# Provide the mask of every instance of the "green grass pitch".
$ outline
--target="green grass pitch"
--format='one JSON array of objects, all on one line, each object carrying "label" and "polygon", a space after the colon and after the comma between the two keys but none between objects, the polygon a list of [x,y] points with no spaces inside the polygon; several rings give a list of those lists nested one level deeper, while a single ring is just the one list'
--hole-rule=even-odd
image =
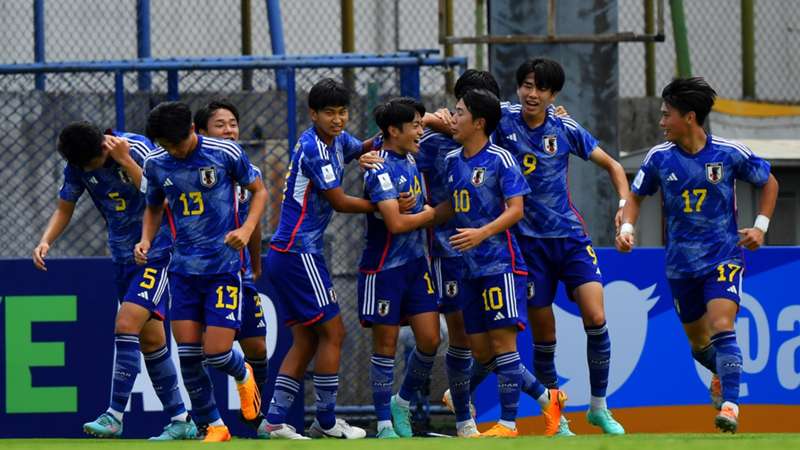
[{"label": "green grass pitch", "polygon": [[[514,439],[474,439],[418,438],[397,440],[386,442],[370,439],[359,441],[316,440],[300,442],[296,441],[266,441],[239,439],[214,447],[229,450],[271,449],[278,450],[364,450],[389,448],[399,450],[526,450],[534,449],[563,450],[716,450],[800,449],[800,434],[746,434],[732,435],[710,434],[639,434],[616,437],[608,436],[579,436],[572,438],[522,437]],[[148,448],[163,450],[199,448],[204,444],[194,441],[151,443],[139,440],[39,439],[0,439],[0,447],[4,450],[38,449],[57,450],[135,449]]]}]

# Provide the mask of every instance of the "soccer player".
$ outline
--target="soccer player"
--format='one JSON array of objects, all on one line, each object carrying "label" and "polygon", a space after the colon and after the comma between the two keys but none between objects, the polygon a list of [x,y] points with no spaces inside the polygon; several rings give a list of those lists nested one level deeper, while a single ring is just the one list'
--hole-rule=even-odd
[{"label": "soccer player", "polygon": [[[777,180],[770,172],[770,165],[742,144],[706,133],[703,127],[717,94],[702,77],[675,79],[663,89],[660,124],[667,142],[653,147],[646,156],[632,184],[632,192],[623,212],[623,222],[616,240],[618,250],[629,253],[634,245],[634,228],[643,198],[661,190],[666,221],[666,274],[674,300],[674,306],[691,346],[693,358],[714,374],[711,385],[712,403],[719,412],[715,419],[716,426],[724,432],[736,432],[738,425],[740,379],[742,370],[742,355],[736,340],[734,325],[739,306],[744,268],[743,247],[754,251],[761,246],[774,210],[779,189]],[[759,201],[759,213],[752,228],[738,229],[736,211],[735,184],[737,178],[762,188]]]},{"label": "soccer player", "polygon": [[[264,314],[261,306],[261,302],[255,282],[261,275],[261,222],[259,221],[253,231],[247,244],[243,249],[242,292],[242,324],[237,336],[247,362],[253,368],[254,378],[260,392],[264,393],[268,372],[268,360],[267,356]],[[194,123],[199,134],[215,138],[239,141],[239,112],[235,105],[224,99],[212,101],[195,112]],[[237,185],[236,190],[238,200],[237,223],[244,223],[249,212],[249,205],[252,197],[249,191]],[[252,170],[256,172],[257,178],[262,178],[260,169],[251,163]],[[264,418],[259,418],[253,424],[257,427]]]},{"label": "soccer player", "polygon": [[[500,393],[501,419],[495,426],[481,435],[492,437],[512,437],[517,435],[516,418],[524,371],[516,346],[517,332],[526,326],[525,307],[525,278],[527,270],[515,237],[509,229],[523,217],[523,198],[530,190],[515,159],[508,151],[493,144],[488,140],[501,118],[500,104],[495,95],[485,90],[472,90],[465,93],[456,106],[453,138],[463,146],[447,154],[447,184],[451,199],[436,206],[436,224],[454,216],[455,233],[448,239],[451,246],[462,254],[466,267],[463,283],[464,301],[463,316],[472,354],[479,363],[495,365]],[[557,390],[548,390],[534,379],[531,388],[533,395],[556,424],[560,419],[560,404]]]},{"label": "soccer player", "polygon": [[[377,420],[377,438],[412,437],[412,430],[409,418],[409,404],[413,393],[421,388],[429,378],[440,337],[437,299],[425,252],[425,235],[421,228],[433,219],[434,209],[425,204],[421,178],[414,160],[423,131],[422,120],[426,110],[422,104],[412,98],[396,98],[375,108],[374,118],[382,133],[383,140],[381,156],[385,161],[363,175],[365,195],[378,211],[367,215],[366,244],[359,266],[358,290],[359,296],[359,317],[363,326],[372,328],[373,354],[371,360],[371,375],[373,398]],[[409,322],[417,345],[409,359],[404,380],[398,394],[392,396],[394,363],[400,324]],[[415,207],[407,214],[402,214],[398,200],[400,192],[409,192],[416,197]]]},{"label": "soccer player", "polygon": [[316,394],[316,418],[309,431],[312,436],[355,439],[365,437],[365,431],[335,417],[335,410],[341,349],[345,331],[332,283],[323,256],[323,236],[334,210],[347,213],[368,213],[376,210],[368,200],[347,195],[341,187],[344,165],[362,153],[365,144],[344,131],[349,118],[349,92],[342,84],[332,79],[326,78],[316,83],[309,92],[308,103],[312,126],[301,135],[293,153],[285,186],[279,226],[271,241],[265,272],[275,290],[276,299],[286,314],[293,338],[292,346],[282,362],[263,430],[272,438],[291,439],[308,439],[286,422],[287,413],[299,391],[308,365],[314,359],[314,383]]},{"label": "soccer player", "polygon": [[[197,415],[204,416],[200,423],[210,423],[205,438],[206,442],[230,441],[230,433],[217,412],[209,377],[203,366],[203,361],[235,378],[241,402],[241,413],[245,420],[254,420],[260,412],[260,397],[251,366],[245,362],[241,352],[231,347],[241,321],[241,249],[247,244],[264,208],[266,193],[261,180],[251,166],[245,153],[235,142],[196,135],[191,113],[187,104],[180,102],[164,102],[153,108],[147,119],[147,135],[162,147],[145,160],[142,187],[147,200],[144,216],[141,241],[135,247],[136,261],[145,262],[150,259],[151,241],[161,221],[165,198],[176,230],[174,257],[170,269],[173,300],[171,307],[172,330],[179,349],[183,379]],[[235,183],[251,192],[250,211],[244,223],[237,225]]]},{"label": "soccer player", "polygon": [[172,238],[167,224],[161,227],[153,243],[151,257],[148,265],[138,266],[134,263],[133,249],[140,236],[144,197],[139,191],[142,178],[141,165],[154,146],[144,136],[121,132],[102,132],[89,122],[76,122],[65,127],[58,137],[58,151],[67,162],[57,207],[33,255],[36,268],[47,270],[44,260],[51,246],[69,224],[77,201],[86,190],[107,223],[109,245],[115,269],[115,280],[118,300],[121,304],[116,317],[114,374],[109,408],[94,421],[84,424],[84,432],[99,437],[120,437],[123,430],[123,415],[136,377],[139,372],[142,353],[155,391],[172,420],[161,435],[152,439],[166,440],[194,438],[197,429],[188,415],[179,393],[177,373],[167,346],[163,322],[169,297],[167,268],[170,260]]},{"label": "soccer player", "polygon": [[[520,104],[509,108],[510,114],[504,115],[493,138],[496,143],[514,154],[532,191],[525,196],[525,213],[516,230],[522,252],[529,269],[526,291],[528,299],[528,317],[534,341],[534,375],[551,390],[558,387],[554,358],[556,346],[556,326],[552,307],[558,283],[563,283],[570,299],[576,302],[580,310],[587,338],[587,359],[591,389],[591,398],[586,420],[609,434],[624,434],[624,429],[613,417],[606,404],[606,397],[611,351],[604,310],[602,278],[596,255],[581,216],[571,202],[568,186],[568,166],[570,154],[591,161],[606,171],[620,198],[620,208],[624,205],[628,191],[627,180],[621,165],[600,148],[596,139],[570,117],[557,117],[550,107],[564,86],[565,76],[561,64],[552,60],[540,58],[523,62],[516,71],[517,92]],[[557,433],[562,435],[572,435],[565,418]],[[619,223],[621,208],[614,219]],[[560,391],[560,396],[566,401],[566,395]]]}]

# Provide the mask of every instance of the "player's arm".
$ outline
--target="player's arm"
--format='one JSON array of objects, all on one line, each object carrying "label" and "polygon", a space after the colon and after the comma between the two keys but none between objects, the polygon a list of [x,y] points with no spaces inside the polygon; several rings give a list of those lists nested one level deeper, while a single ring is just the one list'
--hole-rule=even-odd
[{"label": "player's arm", "polygon": [[641,204],[645,197],[630,192],[627,197],[624,207],[622,209],[622,224],[619,228],[616,238],[615,243],[616,248],[621,252],[630,252],[633,248],[635,244],[634,233],[634,226],[638,219],[640,212]]},{"label": "player's arm", "polygon": [[737,245],[744,247],[750,250],[756,250],[763,244],[765,235],[771,218],[774,212],[775,207],[779,191],[779,185],[776,178],[770,173],[767,181],[761,189],[758,208],[759,212],[753,227],[738,230],[741,238]]},{"label": "player's arm", "polygon": [[454,217],[455,213],[453,206],[452,201],[448,200],[442,202],[435,206],[434,211],[434,217],[429,226],[438,226],[448,221]]},{"label": "player's arm", "polygon": [[434,218],[434,209],[428,205],[424,205],[423,211],[415,214],[402,214],[399,203],[397,199],[381,200],[377,204],[377,208],[380,213],[389,232],[393,234],[399,234],[408,232],[425,226]]},{"label": "player's arm", "polygon": [[251,261],[251,267],[253,274],[253,278],[256,280],[260,278],[261,272],[262,227],[260,219],[251,235],[247,245]]},{"label": "player's arm", "polygon": [[456,250],[465,251],[477,246],[483,241],[493,235],[503,232],[518,222],[523,218],[523,195],[511,197],[506,200],[506,208],[503,213],[491,222],[479,228],[456,228],[457,234],[450,237],[450,243]]},{"label": "player's arm", "polygon": [[130,145],[127,139],[116,137],[117,136],[106,135],[104,140],[103,145],[107,150],[109,154],[123,169],[128,175],[138,190],[141,186],[142,174],[142,169],[138,163],[130,156]]},{"label": "player's arm", "polygon": [[57,205],[39,242],[33,251],[33,261],[36,267],[41,270],[46,271],[45,259],[52,243],[63,233],[70,221],[75,209],[75,203],[61,199],[59,199]]},{"label": "player's arm", "polygon": [[323,196],[332,206],[337,212],[348,213],[366,213],[373,212],[376,210],[374,205],[368,200],[347,195],[341,187],[334,188],[322,191]]},{"label": "player's arm", "polygon": [[249,243],[251,237],[264,211],[267,199],[267,192],[260,177],[256,177],[254,181],[243,187],[251,192],[252,196],[247,217],[240,227],[226,234],[224,243],[237,250],[239,250]]},{"label": "player's arm", "polygon": [[162,222],[164,207],[164,203],[157,203],[155,204],[147,204],[144,211],[143,217],[142,232],[140,242],[135,245],[134,250],[134,258],[137,264],[141,265],[147,263],[147,256],[153,240]]},{"label": "player's arm", "polygon": [[627,179],[623,168],[621,164],[598,146],[594,148],[590,155],[590,160],[597,165],[602,168],[607,172],[612,183],[618,194],[620,200],[618,209],[615,215],[615,226],[618,230],[622,223],[622,209],[625,205],[629,190]]}]

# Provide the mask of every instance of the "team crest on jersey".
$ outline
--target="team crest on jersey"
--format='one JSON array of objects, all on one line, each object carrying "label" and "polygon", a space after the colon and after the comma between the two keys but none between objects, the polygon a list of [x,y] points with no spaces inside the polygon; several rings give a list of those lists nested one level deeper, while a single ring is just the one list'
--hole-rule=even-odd
[{"label": "team crest on jersey", "polygon": [[527,282],[527,299],[529,299],[529,300],[533,298],[535,294],[535,286],[533,282],[529,282],[528,284]]},{"label": "team crest on jersey", "polygon": [[330,299],[333,303],[337,303],[337,299],[335,291],[333,287],[332,287],[328,289],[328,294]]},{"label": "team crest on jersey", "polygon": [[389,313],[390,307],[390,301],[388,300],[378,300],[377,305],[377,311],[379,316],[384,317]]},{"label": "team crest on jersey", "polygon": [[707,180],[713,184],[717,184],[722,179],[723,175],[723,163],[706,163],[705,168],[706,166],[706,172]]},{"label": "team crest on jersey", "polygon": [[199,169],[200,177],[200,181],[203,186],[208,188],[212,187],[216,184],[217,180],[216,168],[212,166],[213,167],[204,167]]},{"label": "team crest on jersey", "polygon": [[449,297],[451,298],[455,297],[458,293],[458,283],[455,281],[448,281],[445,286],[445,294]]},{"label": "team crest on jersey", "polygon": [[126,184],[130,184],[132,181],[130,177],[124,169],[120,167],[119,169],[118,167],[118,174],[120,178],[121,181]]},{"label": "team crest on jersey", "polygon": [[551,155],[557,153],[557,135],[545,135],[542,142],[545,152]]},{"label": "team crest on jersey", "polygon": [[480,186],[484,183],[485,179],[485,175],[486,169],[482,167],[477,168],[473,169],[471,177],[471,183],[476,187]]}]

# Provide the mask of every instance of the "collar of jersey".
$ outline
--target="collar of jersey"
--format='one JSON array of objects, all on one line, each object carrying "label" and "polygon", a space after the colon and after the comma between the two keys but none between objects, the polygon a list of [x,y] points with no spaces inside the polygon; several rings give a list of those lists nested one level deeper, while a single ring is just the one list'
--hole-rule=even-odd
[{"label": "collar of jersey", "polygon": [[534,128],[530,127],[524,118],[522,111],[516,113],[518,122],[524,127],[524,129],[532,133],[543,131],[545,127],[553,118],[554,113],[549,106],[546,110],[546,116],[544,122],[538,126]]},{"label": "collar of jersey", "polygon": [[468,158],[465,154],[465,149],[462,145],[461,150],[459,156],[463,161],[468,161],[472,160],[481,155],[485,152],[488,147],[492,145],[492,144],[491,140],[488,140],[486,144],[475,154],[469,157]]},{"label": "collar of jersey", "polygon": [[699,157],[705,151],[710,147],[712,141],[712,137],[711,133],[707,133],[707,139],[705,145],[696,153],[692,154],[684,150],[681,146],[674,142],[672,144],[676,147],[682,156],[693,159]]},{"label": "collar of jersey", "polygon": [[394,150],[383,147],[382,150],[386,152],[389,156],[393,157],[393,158],[402,160],[407,159],[407,155],[403,155],[399,153]]}]

